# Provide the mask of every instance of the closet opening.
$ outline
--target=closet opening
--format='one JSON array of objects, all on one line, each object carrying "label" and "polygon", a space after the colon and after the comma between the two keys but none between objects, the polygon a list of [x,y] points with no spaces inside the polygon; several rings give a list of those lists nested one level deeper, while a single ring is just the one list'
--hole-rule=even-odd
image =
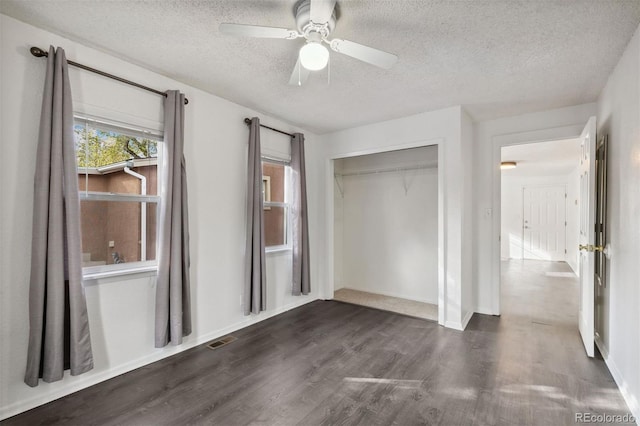
[{"label": "closet opening", "polygon": [[438,146],[433,145],[385,152],[334,159],[333,236],[333,300],[381,309],[438,322],[439,277],[438,240],[439,207]]}]

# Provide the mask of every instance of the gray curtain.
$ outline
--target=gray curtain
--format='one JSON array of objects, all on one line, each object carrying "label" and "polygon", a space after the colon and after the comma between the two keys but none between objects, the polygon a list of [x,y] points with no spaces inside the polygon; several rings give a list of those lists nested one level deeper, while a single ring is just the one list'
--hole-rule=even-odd
[{"label": "gray curtain", "polygon": [[255,117],[251,120],[249,137],[248,158],[247,203],[247,214],[245,264],[244,309],[244,314],[257,313],[266,309],[266,285],[265,262],[265,245],[262,182],[262,172],[259,119]]},{"label": "gray curtain", "polygon": [[186,172],[186,165],[183,152],[184,142],[184,102],[185,96],[177,91],[167,91],[164,107],[164,142],[166,147],[167,161],[166,179],[165,183],[166,195],[160,206],[159,251],[159,267],[157,280],[156,299],[155,347],[164,347],[170,342],[174,345],[182,344],[182,337],[190,334],[192,329],[191,318],[189,269],[190,265],[188,219],[188,206]]},{"label": "gray curtain", "polygon": [[51,47],[48,54],[36,160],[36,168],[34,186],[34,206],[29,304],[29,316],[30,326],[25,383],[33,387],[37,386],[40,376],[46,383],[62,379],[64,369],[70,369],[72,375],[82,374],[94,368],[85,296],[82,284],[80,209],[74,136],[72,98],[64,49]]},{"label": "gray curtain", "polygon": [[305,158],[304,143],[304,135],[299,133],[295,133],[292,138],[291,145],[292,193],[292,232],[293,264],[293,279],[293,295],[308,294],[310,291],[309,246],[308,219]]}]

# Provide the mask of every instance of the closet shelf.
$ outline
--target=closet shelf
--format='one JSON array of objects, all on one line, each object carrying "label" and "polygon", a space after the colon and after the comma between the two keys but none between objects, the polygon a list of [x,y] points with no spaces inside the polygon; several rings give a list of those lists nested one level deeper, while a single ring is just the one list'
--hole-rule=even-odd
[{"label": "closet shelf", "polygon": [[385,168],[379,169],[358,171],[341,173],[335,173],[335,177],[356,176],[372,174],[388,173],[409,171],[414,170],[429,169],[433,169],[437,168],[437,164],[423,164],[412,166],[389,168]]},{"label": "closet shelf", "polygon": [[372,174],[393,173],[402,173],[402,182],[405,194],[406,196],[412,183],[408,181],[406,172],[415,170],[430,169],[437,169],[437,163],[426,163],[417,165],[391,168],[386,168],[370,170],[355,171],[351,172],[337,173],[334,174],[334,179],[338,189],[342,198],[344,198],[344,183],[341,183],[341,179],[346,176],[359,176]]}]

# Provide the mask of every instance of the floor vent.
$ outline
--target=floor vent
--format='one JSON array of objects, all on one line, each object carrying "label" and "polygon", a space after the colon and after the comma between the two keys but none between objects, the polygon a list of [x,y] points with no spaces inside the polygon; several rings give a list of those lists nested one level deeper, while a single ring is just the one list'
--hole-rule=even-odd
[{"label": "floor vent", "polygon": [[212,342],[207,345],[208,348],[212,349],[216,349],[223,346],[233,342],[237,340],[237,338],[233,336],[228,336],[221,338]]}]

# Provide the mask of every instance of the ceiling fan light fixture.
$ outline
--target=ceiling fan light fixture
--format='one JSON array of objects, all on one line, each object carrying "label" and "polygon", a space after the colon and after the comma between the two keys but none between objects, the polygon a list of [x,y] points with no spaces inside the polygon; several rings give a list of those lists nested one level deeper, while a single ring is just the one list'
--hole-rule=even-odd
[{"label": "ceiling fan light fixture", "polygon": [[299,50],[299,57],[301,65],[308,70],[313,71],[323,70],[327,65],[329,60],[329,52],[327,48],[319,42],[309,41]]},{"label": "ceiling fan light fixture", "polygon": [[512,169],[516,168],[517,164],[517,162],[513,161],[503,161],[502,163],[501,161],[500,169],[503,170]]}]

